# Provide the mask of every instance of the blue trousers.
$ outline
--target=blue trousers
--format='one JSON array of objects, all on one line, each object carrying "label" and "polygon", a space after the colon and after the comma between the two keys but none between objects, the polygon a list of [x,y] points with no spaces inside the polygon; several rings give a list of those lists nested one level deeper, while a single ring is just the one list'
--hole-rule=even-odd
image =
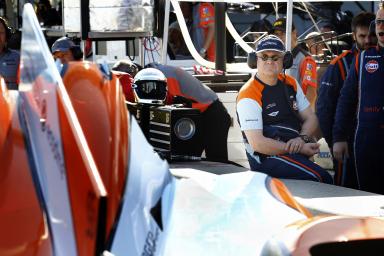
[{"label": "blue trousers", "polygon": [[384,194],[384,151],[383,147],[384,137],[384,129],[376,128],[365,128],[360,127],[356,132],[355,143],[355,156],[357,176],[359,188],[362,190],[375,193]]},{"label": "blue trousers", "polygon": [[288,154],[273,156],[267,156],[259,163],[251,156],[247,152],[247,156],[250,164],[251,170],[255,171],[262,172],[272,177],[286,179],[291,179],[308,180],[326,183],[333,184],[333,179],[331,175],[325,170],[310,160],[309,160],[307,156],[300,154]]},{"label": "blue trousers", "polygon": [[355,189],[359,189],[355,165],[354,151],[353,149],[354,145],[353,141],[349,141],[348,144],[349,153],[349,157],[345,158],[343,162],[341,162],[335,159],[333,161],[335,174],[334,177],[335,185],[337,185],[349,188]]}]

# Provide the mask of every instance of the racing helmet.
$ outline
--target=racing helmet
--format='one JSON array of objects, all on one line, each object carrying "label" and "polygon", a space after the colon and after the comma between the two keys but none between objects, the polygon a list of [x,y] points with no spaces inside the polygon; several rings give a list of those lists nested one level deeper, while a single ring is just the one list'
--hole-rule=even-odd
[{"label": "racing helmet", "polygon": [[160,70],[153,68],[145,68],[137,73],[134,79],[132,86],[134,92],[136,103],[153,104],[159,104],[163,105],[165,102],[167,94],[167,80],[164,74]]}]

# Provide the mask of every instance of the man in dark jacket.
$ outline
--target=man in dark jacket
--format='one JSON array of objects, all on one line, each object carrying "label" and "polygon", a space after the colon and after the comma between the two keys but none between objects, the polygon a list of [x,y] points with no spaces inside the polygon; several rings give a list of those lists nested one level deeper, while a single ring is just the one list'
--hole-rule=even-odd
[{"label": "man in dark jacket", "polygon": [[[370,32],[369,28],[371,23],[375,18],[375,14],[367,12],[362,12],[353,18],[351,26],[353,38],[355,42],[351,50],[345,51],[334,59],[331,62],[326,71],[321,79],[320,88],[318,98],[316,105],[316,111],[322,133],[329,147],[332,148],[332,129],[334,122],[336,108],[340,93],[340,91],[346,78],[351,65],[352,59],[361,51],[366,49],[372,44],[370,36]],[[349,134],[348,138],[350,153],[349,151],[350,158],[344,162],[334,161],[335,179],[335,184],[352,188],[357,188],[357,182],[355,173],[354,160],[352,152],[354,126],[348,131],[353,131]]]},{"label": "man in dark jacket", "polygon": [[367,191],[377,193],[384,194],[384,152],[383,148],[384,134],[384,90],[383,86],[384,74],[384,9],[382,5],[376,14],[375,27],[378,42],[377,46],[368,48],[368,49],[360,52],[353,60],[347,77],[341,91],[336,110],[335,121],[333,128],[333,153],[335,158],[340,161],[349,157],[348,142],[349,136],[349,132],[354,125],[353,120],[356,119],[356,126],[354,138],[354,153],[356,169],[357,183],[358,188]]}]

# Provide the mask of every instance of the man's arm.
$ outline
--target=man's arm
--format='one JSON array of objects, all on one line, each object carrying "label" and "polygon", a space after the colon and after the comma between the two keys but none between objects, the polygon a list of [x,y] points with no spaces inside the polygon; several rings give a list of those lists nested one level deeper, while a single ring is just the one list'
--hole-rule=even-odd
[{"label": "man's arm", "polygon": [[306,96],[310,104],[312,109],[314,110],[315,109],[315,105],[317,97],[317,89],[315,87],[309,86],[307,88]]},{"label": "man's arm", "polygon": [[214,20],[215,16],[214,12],[214,8],[212,4],[208,3],[201,3],[199,6],[199,11],[200,19],[199,26],[200,26],[207,29],[206,33],[204,36],[203,48],[204,48],[204,55],[201,51],[202,49],[200,49],[200,53],[203,57],[205,57],[209,48],[210,47],[213,40],[215,31]]},{"label": "man's arm", "polygon": [[248,141],[254,151],[267,155],[278,155],[290,153],[300,153],[307,156],[313,156],[314,154],[319,152],[319,144],[315,143],[307,143],[303,144],[297,152],[289,152],[289,149],[287,149],[287,143],[279,141],[263,136],[262,130],[248,130],[244,131]]},{"label": "man's arm", "polygon": [[297,84],[296,100],[297,106],[299,113],[299,115],[303,123],[301,129],[300,134],[309,136],[313,137],[316,136],[318,131],[319,131],[318,122],[317,118],[312,109],[307,99],[304,95],[302,88],[298,85]]},{"label": "man's arm", "polygon": [[317,67],[316,63],[312,57],[308,56],[303,59],[303,60],[300,64],[300,77],[299,81],[301,82],[301,85],[305,92],[305,94],[313,110],[315,108],[315,104],[317,96],[317,70],[316,72]]},{"label": "man's arm", "polygon": [[286,144],[286,143],[269,138],[265,137],[264,136],[262,130],[258,129],[256,130],[245,130],[244,132],[246,136],[249,143],[254,151],[267,155],[275,155],[289,153],[285,150]]},{"label": "man's arm", "polygon": [[307,107],[307,108],[299,112],[299,114],[303,121],[302,128],[299,134],[306,135],[313,137],[316,137],[318,129],[318,120],[311,107]]},{"label": "man's arm", "polygon": [[211,23],[207,25],[207,34],[204,41],[204,46],[202,47],[207,50],[209,48],[214,37],[215,28],[214,27],[214,23]]}]

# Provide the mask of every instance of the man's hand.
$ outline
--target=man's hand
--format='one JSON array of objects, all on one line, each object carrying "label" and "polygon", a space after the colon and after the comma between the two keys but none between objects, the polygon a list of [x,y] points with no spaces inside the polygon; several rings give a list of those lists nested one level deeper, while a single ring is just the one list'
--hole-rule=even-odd
[{"label": "man's hand", "polygon": [[300,153],[302,154],[310,157],[319,152],[320,144],[316,143],[305,143],[302,147]]},{"label": "man's hand", "polygon": [[292,139],[287,142],[285,148],[285,150],[289,152],[290,154],[299,153],[305,143],[302,138],[298,137],[293,139]]},{"label": "man's hand", "polygon": [[349,157],[348,152],[348,145],[346,141],[342,141],[344,142],[338,142],[334,143],[333,148],[333,152],[334,158],[338,160],[339,161],[343,161],[344,156]]}]

